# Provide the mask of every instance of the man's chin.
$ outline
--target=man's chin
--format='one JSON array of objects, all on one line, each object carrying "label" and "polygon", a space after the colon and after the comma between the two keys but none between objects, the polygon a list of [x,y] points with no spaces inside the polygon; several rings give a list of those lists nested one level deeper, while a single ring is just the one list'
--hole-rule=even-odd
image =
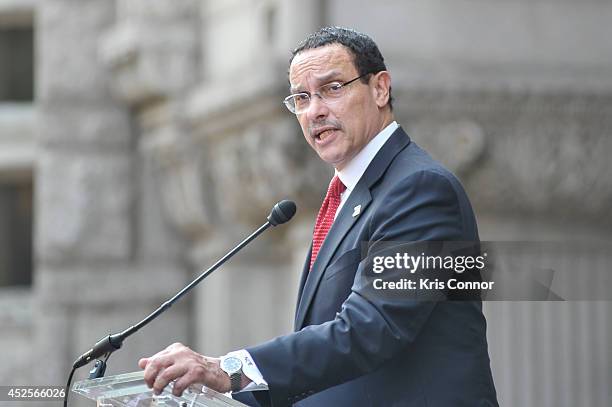
[{"label": "man's chin", "polygon": [[323,152],[317,151],[317,153],[320,159],[326,163],[336,167],[336,165],[342,161],[342,157],[337,154],[331,154],[328,152]]},{"label": "man's chin", "polygon": [[320,156],[322,160],[333,167],[337,170],[339,171],[343,169],[348,161],[347,160],[339,159],[324,159],[324,158]]}]

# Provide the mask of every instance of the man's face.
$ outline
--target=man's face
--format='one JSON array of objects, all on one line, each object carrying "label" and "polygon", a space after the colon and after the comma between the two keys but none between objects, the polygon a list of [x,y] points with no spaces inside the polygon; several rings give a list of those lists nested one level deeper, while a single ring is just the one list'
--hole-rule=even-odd
[{"label": "man's face", "polygon": [[345,83],[359,76],[349,50],[340,44],[331,44],[321,47],[302,51],[294,57],[289,70],[289,78],[292,93],[306,92],[311,95],[310,105],[307,111],[296,116],[307,141],[323,161],[332,164],[336,169],[341,170],[381,129],[383,119],[376,99],[377,89],[369,83],[365,84],[359,80],[347,86],[342,97],[330,104],[314,94],[321,86],[333,82]]}]

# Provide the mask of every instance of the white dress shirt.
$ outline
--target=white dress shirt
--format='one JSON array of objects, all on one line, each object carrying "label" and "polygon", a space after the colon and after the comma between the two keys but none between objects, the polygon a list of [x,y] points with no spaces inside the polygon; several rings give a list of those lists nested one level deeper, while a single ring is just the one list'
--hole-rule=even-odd
[{"label": "white dress shirt", "polygon": [[335,215],[337,217],[341,209],[351,193],[377,153],[399,126],[396,121],[393,121],[372,139],[346,166],[342,171],[335,171],[335,173],[346,187],[346,189],[341,195],[341,201]]},{"label": "white dress shirt", "polygon": [[[346,187],[346,189],[341,195],[341,201],[336,212],[336,217],[368,167],[380,149],[400,125],[394,120],[379,133],[348,163],[344,169],[335,173]],[[244,349],[240,350],[231,352],[225,356],[233,356],[238,358],[242,361],[243,367],[243,372],[252,382],[247,385],[242,391],[268,390],[268,385],[253,360],[250,354]]]}]

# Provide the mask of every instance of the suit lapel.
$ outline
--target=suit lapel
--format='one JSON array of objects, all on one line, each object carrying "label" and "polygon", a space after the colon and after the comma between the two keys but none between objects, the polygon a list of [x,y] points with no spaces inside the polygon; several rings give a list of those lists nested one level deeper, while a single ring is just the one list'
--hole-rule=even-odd
[{"label": "suit lapel", "polygon": [[304,263],[299,285],[298,293],[295,311],[294,322],[294,329],[298,330],[297,329],[297,319],[299,307],[303,292],[304,288],[309,272],[310,260],[312,252],[312,241],[307,253],[306,259]]},{"label": "suit lapel", "polygon": [[341,242],[358,218],[351,216],[354,206],[361,204],[363,210],[369,205],[371,198],[368,188],[355,188],[337,216],[323,243],[310,272],[305,268],[306,277],[305,282],[298,305],[295,324],[297,330],[303,324],[306,312],[323,275],[326,268]]},{"label": "suit lapel", "polygon": [[[295,330],[299,330],[303,326],[308,310],[325,271],[340,244],[357,220],[363,216],[372,200],[370,190],[373,184],[377,182],[397,154],[411,142],[400,126],[393,134],[376,155],[370,164],[338,214],[320,250],[311,271],[308,270],[311,250],[309,252],[303,271],[298,299],[298,304],[295,321]],[[352,216],[355,209],[360,204],[359,216]]]}]

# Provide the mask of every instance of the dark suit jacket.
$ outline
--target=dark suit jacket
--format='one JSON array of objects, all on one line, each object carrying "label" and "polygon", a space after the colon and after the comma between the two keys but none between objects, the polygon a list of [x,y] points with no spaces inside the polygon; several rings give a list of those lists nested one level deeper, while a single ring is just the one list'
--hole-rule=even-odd
[{"label": "dark suit jacket", "polygon": [[[406,295],[373,295],[362,281],[367,268],[362,245],[367,242],[371,255],[379,242],[448,241],[478,241],[478,233],[475,218],[469,201],[459,181],[411,140],[399,127],[377,154],[340,211],[320,251],[311,271],[308,271],[309,258],[305,263],[299,294],[295,325],[296,332],[247,349],[269,385],[269,392],[253,392],[260,404],[278,406],[373,406],[466,407],[497,406],[486,341],[486,324],[479,301],[421,301]],[[352,217],[356,205],[361,205],[361,214]]]}]

